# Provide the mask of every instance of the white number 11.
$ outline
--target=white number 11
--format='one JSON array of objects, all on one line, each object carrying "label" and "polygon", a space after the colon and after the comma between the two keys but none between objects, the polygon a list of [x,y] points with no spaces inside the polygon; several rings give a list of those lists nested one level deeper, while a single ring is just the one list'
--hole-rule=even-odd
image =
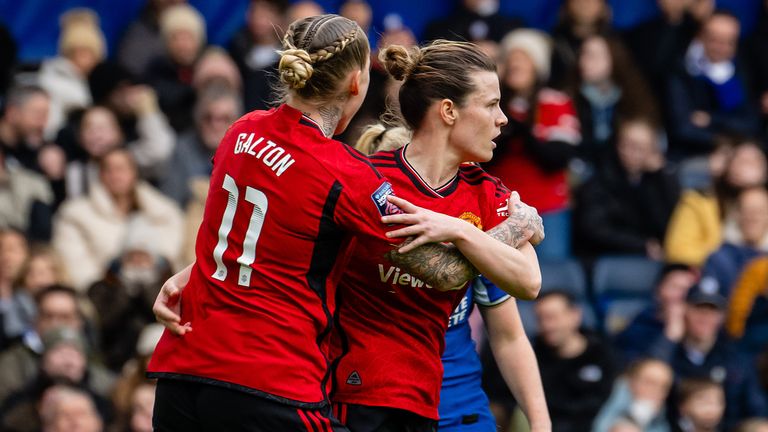
[{"label": "white number 11", "polygon": [[[255,260],[256,247],[264,222],[268,207],[268,200],[264,193],[252,187],[246,187],[245,200],[254,205],[247,231],[243,244],[243,253],[236,261],[241,265],[238,277],[238,286],[249,286],[252,272],[251,266]],[[239,188],[232,177],[225,175],[222,188],[229,193],[227,203],[218,233],[218,242],[213,253],[213,257],[217,266],[212,278],[222,281],[226,279],[228,272],[223,260],[223,255],[228,247],[228,238],[237,208],[239,197]]]}]

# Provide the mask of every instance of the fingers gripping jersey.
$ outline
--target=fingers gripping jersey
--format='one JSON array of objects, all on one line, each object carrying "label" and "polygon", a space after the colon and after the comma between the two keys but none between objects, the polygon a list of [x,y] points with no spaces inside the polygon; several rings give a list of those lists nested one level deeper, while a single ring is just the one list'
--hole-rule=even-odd
[{"label": "fingers gripping jersey", "polygon": [[[438,419],[438,403],[442,372],[440,357],[443,352],[445,333],[449,318],[464,294],[464,290],[438,292],[416,277],[392,265],[383,255],[392,247],[386,243],[357,241],[353,250],[350,264],[340,283],[337,330],[333,342],[333,356],[337,359],[332,400],[336,402],[403,409],[431,419]],[[462,166],[457,176],[441,188],[431,189],[408,163],[402,149],[394,152],[383,152],[370,157],[374,164],[392,183],[398,195],[419,206],[466,220],[483,230],[490,229],[507,217],[506,201],[510,192],[480,168],[472,165]]]},{"label": "fingers gripping jersey", "polygon": [[227,386],[300,406],[322,405],[326,400],[326,383],[329,376],[327,345],[332,313],[335,308],[335,289],[347,256],[352,234],[386,242],[380,216],[394,209],[379,204],[392,189],[365,157],[343,144],[324,137],[317,126],[296,110],[285,105],[269,111],[257,111],[246,115],[230,127],[217,150],[206,208],[196,242],[196,263],[182,297],[182,322],[191,322],[194,330],[180,338],[165,332],[148,367],[152,376],[189,379]]}]

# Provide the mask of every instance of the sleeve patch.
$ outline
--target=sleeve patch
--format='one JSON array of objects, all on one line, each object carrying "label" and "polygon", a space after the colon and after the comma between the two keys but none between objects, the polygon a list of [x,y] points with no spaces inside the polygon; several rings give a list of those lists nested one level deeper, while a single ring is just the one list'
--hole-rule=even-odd
[{"label": "sleeve patch", "polygon": [[398,207],[387,200],[387,196],[394,195],[392,185],[388,182],[383,182],[374,192],[371,197],[381,216],[393,215],[403,213]]}]

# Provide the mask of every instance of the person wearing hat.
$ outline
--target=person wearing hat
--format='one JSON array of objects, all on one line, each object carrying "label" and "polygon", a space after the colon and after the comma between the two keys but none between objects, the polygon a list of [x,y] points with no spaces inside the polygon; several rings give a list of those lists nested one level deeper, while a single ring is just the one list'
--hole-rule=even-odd
[{"label": "person wearing hat", "polygon": [[520,29],[511,32],[501,42],[500,78],[501,86],[501,107],[508,119],[508,124],[501,129],[501,134],[496,140],[498,146],[491,161],[484,168],[505,183],[514,185],[523,200],[538,210],[548,228],[547,239],[537,247],[537,254],[542,259],[562,259],[570,256],[570,231],[569,188],[566,178],[566,168],[581,141],[580,127],[572,100],[565,94],[544,86],[550,75],[551,38],[540,30]]},{"label": "person wearing hat", "polygon": [[192,85],[195,65],[206,46],[206,29],[204,17],[192,6],[185,4],[179,4],[166,9],[160,17],[160,28],[166,50],[165,54],[155,58],[149,65],[144,78],[156,91],[160,107],[166,115],[171,125],[176,132],[181,132],[193,125],[192,109],[195,98],[195,91]]},{"label": "person wearing hat", "polygon": [[690,289],[687,296],[685,312],[679,319],[677,325],[671,327],[651,345],[648,352],[650,356],[663,360],[671,365],[677,379],[694,378],[709,378],[723,386],[726,397],[725,427],[729,428],[744,419],[754,416],[762,416],[768,414],[768,405],[765,395],[759,386],[754,364],[735,347],[722,332],[722,327],[727,300],[720,292],[718,284],[714,279],[705,277]]},{"label": "person wearing hat", "polygon": [[69,112],[90,105],[92,101],[91,93],[88,86],[87,77],[96,65],[106,57],[106,44],[104,36],[100,28],[98,15],[90,9],[81,8],[69,11],[61,17],[61,35],[59,39],[58,56],[44,61],[41,66],[38,78],[39,83],[50,95],[50,112],[45,130],[46,139],[53,139],[64,123]]}]

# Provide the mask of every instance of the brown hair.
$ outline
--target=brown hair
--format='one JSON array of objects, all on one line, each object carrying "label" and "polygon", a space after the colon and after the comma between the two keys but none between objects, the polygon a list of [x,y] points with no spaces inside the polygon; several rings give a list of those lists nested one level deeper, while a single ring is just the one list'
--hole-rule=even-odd
[{"label": "brown hair", "polygon": [[[599,33],[587,37],[582,44],[591,39],[602,39],[606,44],[612,62],[610,77],[617,87],[621,89],[622,94],[616,108],[616,117],[623,118],[645,117],[654,129],[658,129],[660,122],[656,101],[646,80],[639,72],[630,53],[623,43],[615,37],[603,33]],[[574,68],[575,78],[572,87],[571,94],[575,99],[578,95],[583,78],[579,67]]]},{"label": "brown hair", "polygon": [[402,118],[410,129],[415,130],[420,126],[430,105],[436,100],[449,99],[462,106],[467,95],[475,90],[472,81],[467,79],[467,74],[476,71],[496,72],[496,63],[473,44],[465,42],[455,42],[443,40],[437,40],[423,48],[415,47],[408,49],[399,45],[392,45],[381,50],[379,58],[386,69],[394,79],[405,81],[399,91],[399,108]]},{"label": "brown hair", "polygon": [[697,394],[710,389],[716,389],[721,391],[723,390],[720,384],[709,378],[689,378],[681,381],[677,390],[677,399],[679,404],[682,404]]},{"label": "brown hair", "polygon": [[331,13],[297,20],[290,25],[282,41],[283,50],[278,52],[281,56],[278,68],[280,83],[276,89],[283,103],[291,91],[303,99],[324,102],[335,98],[339,92],[339,84],[354,67],[364,68],[370,54],[370,48],[367,37],[356,23],[346,18]]}]

